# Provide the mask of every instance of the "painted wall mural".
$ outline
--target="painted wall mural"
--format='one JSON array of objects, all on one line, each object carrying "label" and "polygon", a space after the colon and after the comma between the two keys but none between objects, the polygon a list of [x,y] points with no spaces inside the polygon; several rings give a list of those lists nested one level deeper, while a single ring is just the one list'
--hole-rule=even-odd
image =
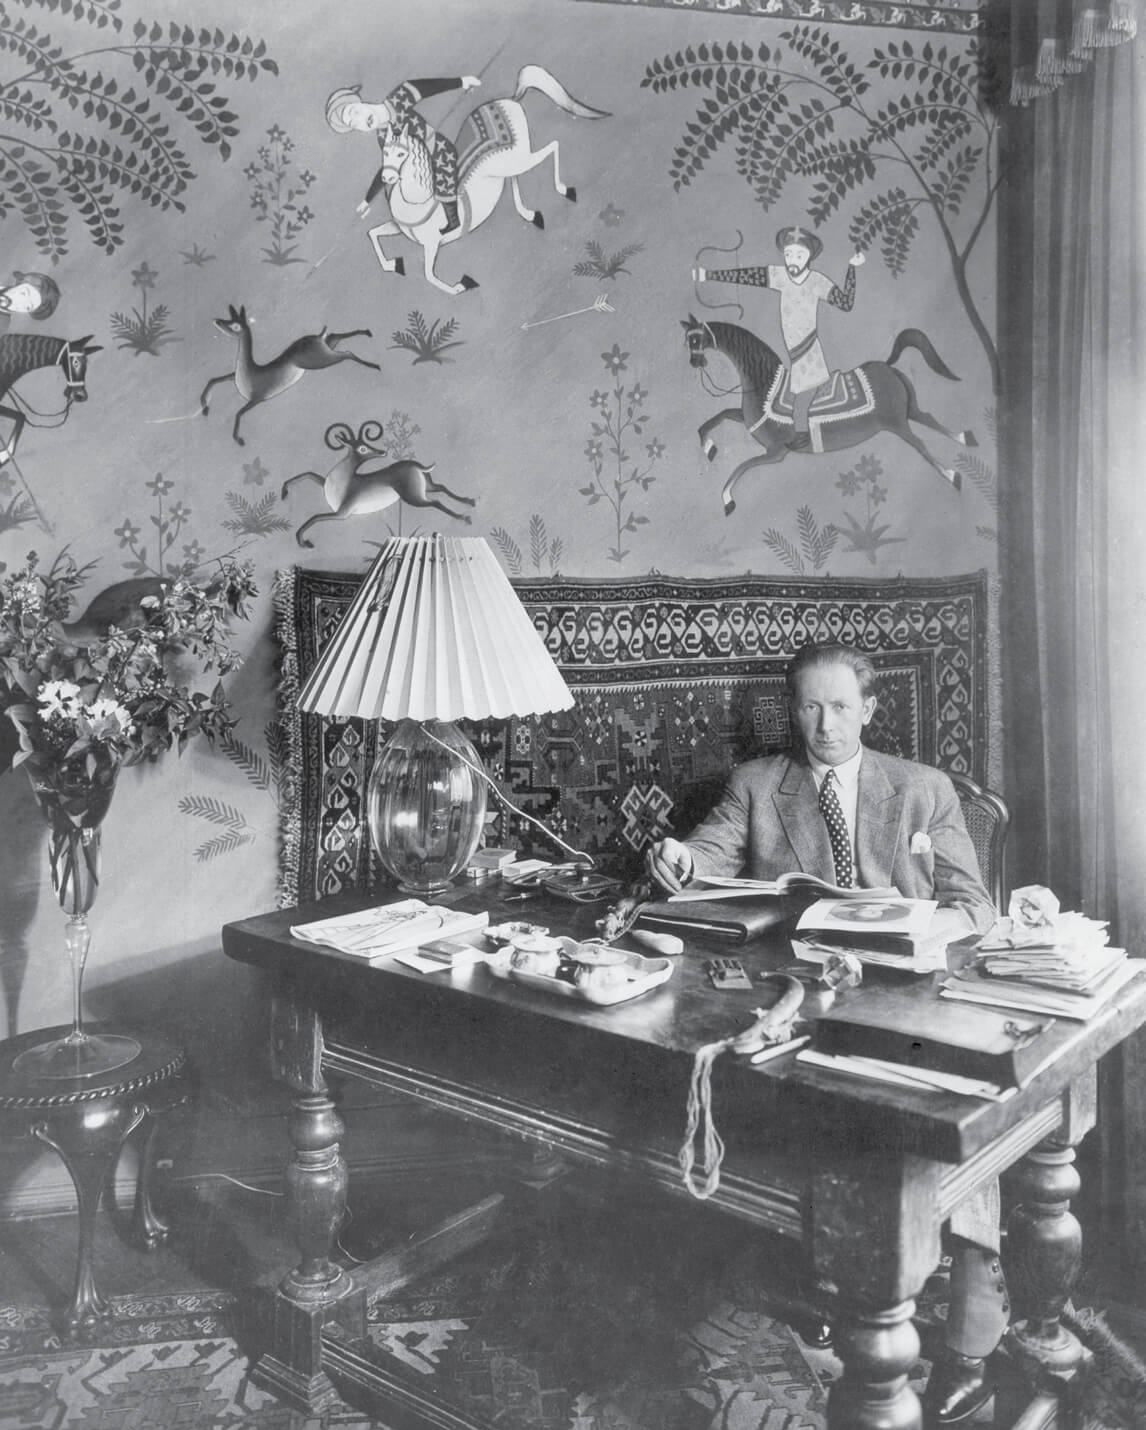
[{"label": "painted wall mural", "polygon": [[[342,0],[316,29],[308,0],[248,8],[241,27],[217,0],[198,0],[194,25],[179,0],[0,0],[0,575],[65,549],[92,572],[70,618],[118,582],[202,577],[220,557],[250,564],[259,593],[234,636],[246,660],[226,681],[235,730],[161,767],[125,770],[104,845],[111,866],[89,978],[92,1002],[129,996],[134,971],[215,955],[219,923],[274,903],[279,808],[296,798],[276,719],[271,597],[277,571],[299,564],[358,571],[389,536],[441,531],[485,536],[511,576],[549,577],[897,576],[993,568],[1001,482],[995,455],[995,132],[974,6],[751,0],[682,6],[578,0],[438,0],[431,8]],[[0,774],[0,986],[12,1030],[58,1020],[63,1005],[58,920],[25,778]],[[810,326],[836,393],[829,411],[806,373],[765,399],[794,366],[780,290],[785,228],[824,280]],[[846,442],[846,406],[872,403]]]},{"label": "painted wall mural", "polygon": [[958,300],[985,352],[997,391],[998,350],[967,275],[992,210],[999,181],[994,144],[996,121],[988,106],[992,76],[982,68],[988,54],[906,39],[879,45],[867,63],[856,63],[843,42],[821,26],[799,26],[781,33],[779,45],[710,42],[670,53],[648,65],[641,84],[660,95],[690,88],[706,94],[674,149],[669,171],[676,189],[690,185],[712,160],[734,148],[736,168],[766,212],[771,211],[794,179],[813,179],[807,210],[810,227],[821,226],[846,204],[852,209],[847,236],[860,253],[875,246],[892,276],[902,276],[925,223],[938,229]]},{"label": "painted wall mural", "polygon": [[242,81],[279,73],[263,41],[238,32],[136,17],[129,30],[119,2],[74,4],[48,2],[30,7],[33,18],[25,18],[13,4],[0,9],[0,52],[4,53],[4,131],[0,136],[0,183],[3,187],[5,216],[17,216],[40,255],[56,263],[67,256],[74,228],[82,226],[89,241],[108,255],[124,245],[127,235],[125,205],[137,223],[141,207],[185,212],[189,190],[198,178],[184,144],[195,141],[224,161],[230,157],[239,122],[219,81]]}]

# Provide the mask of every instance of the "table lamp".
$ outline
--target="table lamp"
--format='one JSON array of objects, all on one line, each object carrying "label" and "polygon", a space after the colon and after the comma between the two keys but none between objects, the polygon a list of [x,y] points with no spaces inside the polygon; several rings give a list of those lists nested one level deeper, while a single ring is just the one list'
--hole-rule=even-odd
[{"label": "table lamp", "polygon": [[378,857],[403,892],[425,898],[441,892],[467,866],[481,838],[490,779],[469,739],[451,722],[528,715],[570,708],[574,698],[488,544],[482,539],[435,536],[390,539],[380,550],[361,587],[297,698],[298,709],[319,715],[397,721],[397,729],[380,752],[367,785],[367,821]]}]

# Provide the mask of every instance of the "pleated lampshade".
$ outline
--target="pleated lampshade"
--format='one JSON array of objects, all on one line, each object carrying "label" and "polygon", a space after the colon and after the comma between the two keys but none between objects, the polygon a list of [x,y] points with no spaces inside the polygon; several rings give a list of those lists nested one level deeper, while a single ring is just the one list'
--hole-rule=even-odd
[{"label": "pleated lampshade", "polygon": [[568,709],[574,698],[487,542],[480,538],[433,537],[392,538],[382,547],[360,590],[298,697],[298,708],[327,716],[427,720],[503,718]]},{"label": "pleated lampshade", "polygon": [[381,549],[359,591],[298,696],[298,708],[318,715],[398,721],[397,729],[379,755],[367,788],[367,819],[378,856],[404,892],[430,897],[441,892],[462,872],[482,838],[489,779],[471,742],[450,722],[537,714],[570,708],[574,698],[486,541],[436,536],[391,539]]}]

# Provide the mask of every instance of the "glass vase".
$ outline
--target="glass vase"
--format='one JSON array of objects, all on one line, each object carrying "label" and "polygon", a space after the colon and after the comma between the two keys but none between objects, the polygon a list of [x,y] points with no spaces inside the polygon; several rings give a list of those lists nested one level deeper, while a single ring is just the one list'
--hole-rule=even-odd
[{"label": "glass vase", "polygon": [[29,775],[38,806],[47,821],[49,864],[53,890],[67,918],[65,930],[65,949],[71,976],[72,1031],[27,1049],[14,1061],[14,1070],[27,1077],[51,1079],[91,1078],[129,1064],[141,1051],[139,1042],[126,1035],[87,1032],[83,1024],[82,985],[91,939],[88,915],[99,888],[101,865],[101,826],[114,793],[119,763],[106,760],[66,764],[49,769],[29,768]]}]

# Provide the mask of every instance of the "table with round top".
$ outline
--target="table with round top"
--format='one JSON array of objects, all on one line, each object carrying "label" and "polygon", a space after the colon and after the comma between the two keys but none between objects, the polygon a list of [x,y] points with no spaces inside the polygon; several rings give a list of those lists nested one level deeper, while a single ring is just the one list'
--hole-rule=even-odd
[{"label": "table with round top", "polygon": [[[146,1249],[153,1249],[167,1239],[168,1225],[156,1214],[151,1201],[154,1143],[160,1114],[186,1100],[186,1054],[182,1047],[160,1033],[130,1031],[141,1051],[128,1063],[103,1074],[44,1078],[13,1066],[23,1051],[49,1039],[68,1034],[69,1026],[35,1030],[0,1043],[0,1127],[34,1137],[60,1154],[76,1188],[79,1218],[79,1241],[74,1291],[63,1318],[72,1333],[112,1315],[112,1308],[96,1287],[92,1266],[95,1220],[103,1195],[112,1180],[123,1147],[137,1130],[141,1139],[139,1168],[132,1220],[132,1239]],[[92,1026],[91,1032],[127,1034],[127,1030],[107,1024]]]}]

